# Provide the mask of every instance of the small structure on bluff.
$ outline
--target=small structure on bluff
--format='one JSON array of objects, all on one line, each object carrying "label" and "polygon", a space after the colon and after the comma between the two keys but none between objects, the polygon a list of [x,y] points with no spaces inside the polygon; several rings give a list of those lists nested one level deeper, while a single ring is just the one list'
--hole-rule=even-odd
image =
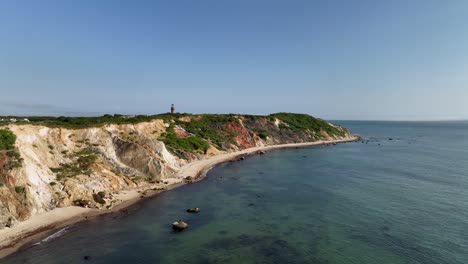
[{"label": "small structure on bluff", "polygon": [[174,104],[171,104],[171,114],[174,114],[175,112],[175,108]]}]

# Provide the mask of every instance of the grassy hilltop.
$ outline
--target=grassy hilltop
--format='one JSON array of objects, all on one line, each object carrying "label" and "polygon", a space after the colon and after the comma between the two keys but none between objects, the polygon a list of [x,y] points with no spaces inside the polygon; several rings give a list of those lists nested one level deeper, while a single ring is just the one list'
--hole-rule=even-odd
[{"label": "grassy hilltop", "polygon": [[[345,130],[332,125],[325,121],[305,114],[285,113],[277,113],[265,116],[259,115],[219,114],[195,114],[179,113],[175,114],[165,113],[166,114],[129,116],[117,115],[106,115],[98,117],[27,117],[29,124],[72,129],[79,129],[93,127],[98,127],[111,124],[135,124],[160,119],[169,125],[166,132],[161,135],[160,140],[164,142],[171,151],[177,153],[181,151],[198,152],[205,153],[210,145],[220,149],[227,149],[232,144],[242,148],[254,146],[253,142],[249,137],[258,137],[263,140],[274,139],[279,143],[304,142],[345,136]],[[26,123],[26,121],[20,121],[16,123]]]}]

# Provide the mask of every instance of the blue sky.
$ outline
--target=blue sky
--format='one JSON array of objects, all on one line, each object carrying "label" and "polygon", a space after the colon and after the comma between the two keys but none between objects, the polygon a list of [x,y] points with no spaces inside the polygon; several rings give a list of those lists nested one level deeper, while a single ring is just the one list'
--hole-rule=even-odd
[{"label": "blue sky", "polygon": [[199,0],[143,1],[43,0],[39,1],[1,0],[0,8],[0,114],[45,115],[94,115],[108,113],[140,113],[145,114],[167,112],[171,103],[175,103],[178,111],[198,113],[240,113],[267,114],[281,111],[306,113],[329,119],[418,120],[468,119],[468,1],[408,0],[401,1],[265,0]]}]

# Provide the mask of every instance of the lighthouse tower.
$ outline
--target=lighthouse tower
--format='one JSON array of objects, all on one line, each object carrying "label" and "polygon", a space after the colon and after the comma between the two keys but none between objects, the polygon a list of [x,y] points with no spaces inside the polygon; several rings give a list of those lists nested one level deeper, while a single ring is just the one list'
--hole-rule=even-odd
[{"label": "lighthouse tower", "polygon": [[175,114],[175,108],[174,104],[171,104],[171,114]]}]

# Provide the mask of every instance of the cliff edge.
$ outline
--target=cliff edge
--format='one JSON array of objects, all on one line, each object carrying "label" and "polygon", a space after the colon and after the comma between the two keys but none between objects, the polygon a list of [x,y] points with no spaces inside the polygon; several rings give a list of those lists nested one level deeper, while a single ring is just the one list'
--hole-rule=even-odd
[{"label": "cliff edge", "polygon": [[93,208],[111,208],[119,202],[115,199],[117,192],[138,188],[157,190],[163,189],[172,184],[190,180],[182,178],[178,172],[188,163],[221,154],[257,147],[281,144],[350,139],[352,136],[348,130],[308,115],[285,113],[278,113],[267,116],[241,115],[212,115],[166,114],[148,117],[135,117],[107,116],[96,118],[30,118],[31,123],[20,123],[0,124],[0,229],[12,227],[19,221],[25,220],[36,214],[71,205]]}]

